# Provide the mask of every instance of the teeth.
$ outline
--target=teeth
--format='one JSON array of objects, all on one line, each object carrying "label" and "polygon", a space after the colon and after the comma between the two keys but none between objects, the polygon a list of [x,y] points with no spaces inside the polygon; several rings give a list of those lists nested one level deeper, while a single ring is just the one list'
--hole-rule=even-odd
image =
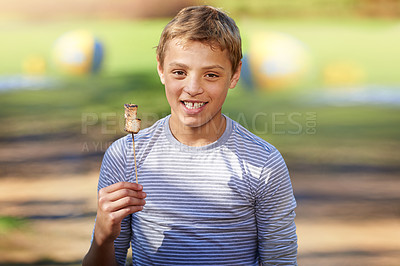
[{"label": "teeth", "polygon": [[184,103],[186,107],[186,108],[191,109],[197,109],[201,107],[206,103],[202,102],[203,103],[196,102],[184,102]]}]

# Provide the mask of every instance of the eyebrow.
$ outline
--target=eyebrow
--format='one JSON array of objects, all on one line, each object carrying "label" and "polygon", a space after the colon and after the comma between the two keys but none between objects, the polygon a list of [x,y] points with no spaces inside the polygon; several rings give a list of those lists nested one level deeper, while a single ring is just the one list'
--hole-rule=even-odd
[{"label": "eyebrow", "polygon": [[176,62],[173,62],[168,65],[171,67],[175,67],[188,68],[188,66],[184,64]]},{"label": "eyebrow", "polygon": [[213,65],[209,66],[203,68],[206,69],[214,69],[216,68],[224,70],[226,69],[220,65],[216,64],[217,65]]},{"label": "eyebrow", "polygon": [[[171,67],[174,67],[189,68],[186,64],[176,62],[172,62],[168,65]],[[220,65],[216,64],[214,65],[206,66],[201,69],[206,69],[206,70],[210,69],[214,69],[216,68],[224,70],[226,69]]]}]

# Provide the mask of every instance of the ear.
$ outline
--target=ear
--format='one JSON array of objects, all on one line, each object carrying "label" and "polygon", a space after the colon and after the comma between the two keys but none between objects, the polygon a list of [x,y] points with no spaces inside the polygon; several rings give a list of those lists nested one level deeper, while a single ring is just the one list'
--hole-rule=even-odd
[{"label": "ear", "polygon": [[229,88],[231,89],[235,88],[235,87],[237,84],[239,80],[241,72],[242,63],[241,60],[236,70],[233,74],[231,79]]},{"label": "ear", "polygon": [[161,64],[158,55],[157,58],[157,68],[158,74],[160,78],[162,84],[165,85],[165,81],[164,74],[163,66]]}]

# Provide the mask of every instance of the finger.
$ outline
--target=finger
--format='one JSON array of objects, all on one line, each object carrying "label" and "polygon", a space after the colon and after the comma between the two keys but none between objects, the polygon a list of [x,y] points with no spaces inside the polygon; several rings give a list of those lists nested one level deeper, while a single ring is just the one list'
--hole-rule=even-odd
[{"label": "finger", "polygon": [[132,197],[125,197],[113,202],[108,201],[101,204],[99,204],[99,208],[104,212],[113,213],[111,212],[116,212],[127,207],[134,206],[143,206],[147,203],[144,199],[140,199]]},{"label": "finger", "polygon": [[[120,209],[114,212],[112,212],[104,216],[103,217],[108,221],[106,222],[112,225],[117,225],[121,223],[121,222],[126,216],[139,211],[143,210],[143,206],[127,206],[127,207]],[[100,219],[99,219],[95,222],[99,222]]]},{"label": "finger", "polygon": [[105,192],[110,193],[118,190],[125,189],[130,189],[134,190],[139,191],[143,189],[143,186],[139,184],[128,182],[118,182],[106,187],[101,189],[102,190]]},{"label": "finger", "polygon": [[100,195],[99,198],[105,197],[105,201],[115,201],[121,199],[125,197],[130,197],[142,199],[146,198],[146,193],[142,191],[137,191],[129,189],[121,189],[114,192],[106,194]]},{"label": "finger", "polygon": [[128,206],[124,208],[117,211],[112,214],[116,215],[113,217],[121,217],[117,219],[120,221],[122,221],[122,219],[126,217],[126,216],[142,210],[143,210],[143,206]]},{"label": "finger", "polygon": [[140,199],[131,197],[126,197],[113,202],[113,206],[117,207],[116,208],[114,211],[130,206],[143,206],[147,203],[146,202],[144,199]]}]

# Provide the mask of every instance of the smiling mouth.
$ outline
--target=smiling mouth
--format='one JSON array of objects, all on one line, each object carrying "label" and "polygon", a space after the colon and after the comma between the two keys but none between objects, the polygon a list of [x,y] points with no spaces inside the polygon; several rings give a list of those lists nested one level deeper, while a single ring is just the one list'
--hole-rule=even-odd
[{"label": "smiling mouth", "polygon": [[192,102],[182,101],[182,102],[185,106],[186,108],[191,109],[196,109],[200,108],[206,104],[208,102]]}]

